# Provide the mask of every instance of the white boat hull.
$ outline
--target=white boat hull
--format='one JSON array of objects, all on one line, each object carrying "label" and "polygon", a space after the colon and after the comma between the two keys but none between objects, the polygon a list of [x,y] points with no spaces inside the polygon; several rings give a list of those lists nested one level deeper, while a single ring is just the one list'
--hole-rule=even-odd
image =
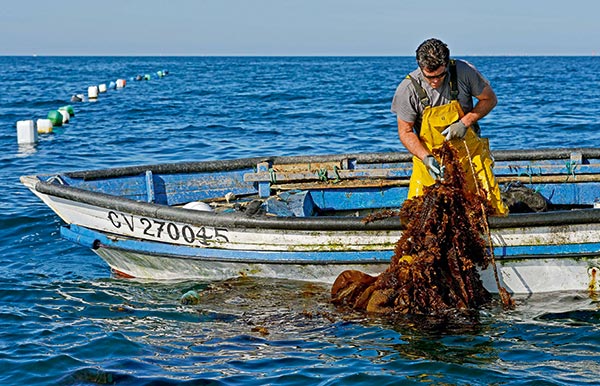
[{"label": "white boat hull", "polygon": [[[333,283],[339,274],[346,270],[357,270],[373,275],[377,275],[385,270],[389,263],[364,264],[309,264],[218,261],[198,258],[153,255],[101,247],[94,250],[115,272],[123,275],[140,278],[167,280],[220,280],[243,276],[324,282],[329,284]],[[600,258],[581,259],[561,258],[547,259],[514,261],[498,261],[497,266],[501,284],[511,293],[525,294],[561,291],[600,291],[597,277],[600,271]],[[491,267],[479,273],[485,288],[492,293],[499,292]]]},{"label": "white boat hull", "polygon": [[[21,181],[65,221],[64,237],[93,249],[119,274],[138,278],[175,280],[182,279],[216,280],[239,276],[255,276],[316,281],[330,283],[344,270],[353,269],[376,275],[388,267],[396,243],[401,236],[402,226],[396,217],[364,224],[361,217],[341,215],[358,209],[371,210],[400,207],[407,192],[410,157],[394,154],[366,155],[276,158],[268,160],[254,159],[146,166],[44,176],[23,176]],[[598,290],[597,276],[600,264],[600,211],[591,205],[599,200],[600,151],[586,149],[581,152],[563,151],[506,153],[500,173],[508,181],[519,179],[529,183],[553,199],[553,204],[572,207],[576,210],[559,209],[545,213],[512,214],[507,217],[490,219],[491,239],[501,284],[513,293]],[[244,211],[213,213],[182,209],[180,205],[200,200],[217,200],[236,194],[257,196],[261,205],[270,203],[284,214],[265,211],[254,217]],[[280,189],[298,189],[306,194],[297,194],[299,206],[277,207],[277,200],[286,201],[273,193]],[[492,269],[481,272],[483,283],[490,292],[498,292]],[[310,210],[334,210],[334,216],[313,215]],[[315,170],[326,171],[315,182]],[[301,214],[288,215],[285,211],[299,209]],[[540,161],[528,161],[529,156]]]}]

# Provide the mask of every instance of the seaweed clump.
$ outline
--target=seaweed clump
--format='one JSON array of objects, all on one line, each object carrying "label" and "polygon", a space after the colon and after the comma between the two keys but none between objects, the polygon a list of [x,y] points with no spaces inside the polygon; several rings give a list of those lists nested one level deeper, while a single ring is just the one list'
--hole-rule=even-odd
[{"label": "seaweed clump", "polygon": [[[391,215],[399,215],[406,228],[395,246],[394,255],[388,268],[378,276],[372,276],[356,270],[343,271],[338,277],[331,288],[332,302],[338,305],[345,305],[359,311],[381,314],[439,315],[451,312],[472,310],[489,302],[492,296],[484,287],[477,269],[484,269],[493,263],[493,251],[488,242],[489,236],[486,213],[494,212],[487,201],[485,192],[473,192],[466,188],[465,175],[455,150],[446,143],[436,154],[442,160],[445,167],[444,179],[425,189],[423,195],[406,201],[399,212]],[[512,300],[508,292],[499,286],[502,301],[508,306]],[[375,215],[374,220],[382,217]]]}]

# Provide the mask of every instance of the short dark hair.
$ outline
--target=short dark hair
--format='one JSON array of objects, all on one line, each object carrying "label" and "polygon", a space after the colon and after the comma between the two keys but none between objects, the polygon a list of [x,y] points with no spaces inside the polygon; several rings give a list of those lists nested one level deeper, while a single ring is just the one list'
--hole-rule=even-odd
[{"label": "short dark hair", "polygon": [[428,71],[434,71],[440,67],[449,64],[450,54],[448,46],[439,39],[431,38],[420,44],[416,51],[416,57],[419,67]]}]

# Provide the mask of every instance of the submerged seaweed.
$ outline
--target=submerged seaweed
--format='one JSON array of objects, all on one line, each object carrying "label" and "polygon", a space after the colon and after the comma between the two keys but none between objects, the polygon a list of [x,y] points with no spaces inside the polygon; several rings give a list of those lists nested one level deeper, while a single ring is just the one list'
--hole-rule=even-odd
[{"label": "submerged seaweed", "polygon": [[[445,145],[436,153],[445,163],[445,178],[426,188],[423,195],[406,201],[399,213],[390,212],[386,215],[399,215],[406,228],[396,246],[390,266],[379,277],[371,276],[359,271],[346,271],[339,275],[332,287],[332,300],[334,304],[345,305],[357,310],[380,314],[390,314],[437,315],[459,311],[467,312],[488,303],[492,297],[483,286],[477,268],[484,269],[493,263],[493,251],[489,244],[489,231],[487,227],[487,213],[491,211],[484,192],[473,192],[466,188],[465,176],[455,151],[450,145]],[[500,288],[503,302],[510,306],[510,297],[504,289]],[[367,219],[373,221],[385,216],[379,214]]]}]

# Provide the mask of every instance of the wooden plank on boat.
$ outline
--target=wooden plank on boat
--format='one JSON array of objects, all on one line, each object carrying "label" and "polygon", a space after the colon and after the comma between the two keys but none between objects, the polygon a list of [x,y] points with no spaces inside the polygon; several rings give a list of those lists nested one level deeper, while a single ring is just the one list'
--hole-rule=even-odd
[{"label": "wooden plank on boat", "polygon": [[[365,185],[371,185],[373,179],[396,179],[401,181],[400,185],[405,184],[404,180],[410,177],[410,172],[405,169],[363,169],[359,170],[345,170],[329,171],[325,174],[320,175],[314,172],[266,172],[248,173],[244,174],[244,182],[271,182],[275,184],[308,181],[306,182],[319,181],[326,182],[352,180],[363,181]],[[497,175],[496,177],[499,183],[503,183],[517,181],[524,183],[569,183],[592,182],[600,182],[600,174],[568,174],[543,175]],[[389,181],[393,185],[398,185],[396,180]],[[374,184],[380,185],[378,181]]]},{"label": "wooden plank on boat", "polygon": [[281,182],[304,181],[336,181],[348,179],[361,179],[396,178],[401,179],[410,177],[410,168],[403,169],[367,169],[347,170],[339,169],[319,171],[280,172],[275,171],[265,172],[248,173],[244,174],[244,182],[271,182],[276,183]]},{"label": "wooden plank on boat", "polygon": [[600,175],[596,174],[563,174],[561,175],[537,175],[529,176],[525,175],[515,176],[496,176],[497,182],[502,183],[513,182],[518,181],[527,184],[554,183],[573,183],[596,182],[600,182]]},{"label": "wooden plank on boat", "polygon": [[409,179],[402,179],[390,180],[380,179],[360,180],[354,179],[356,180],[342,180],[336,183],[332,181],[322,182],[323,181],[287,183],[272,184],[271,188],[275,190],[309,190],[332,189],[361,188],[373,188],[396,187],[408,187],[409,183]]},{"label": "wooden plank on boat", "polygon": [[318,162],[300,163],[278,164],[272,165],[273,172],[278,173],[287,173],[310,172],[316,173],[320,171],[325,170],[332,171],[336,169],[348,169],[349,162],[350,161],[346,158],[340,161]]}]

